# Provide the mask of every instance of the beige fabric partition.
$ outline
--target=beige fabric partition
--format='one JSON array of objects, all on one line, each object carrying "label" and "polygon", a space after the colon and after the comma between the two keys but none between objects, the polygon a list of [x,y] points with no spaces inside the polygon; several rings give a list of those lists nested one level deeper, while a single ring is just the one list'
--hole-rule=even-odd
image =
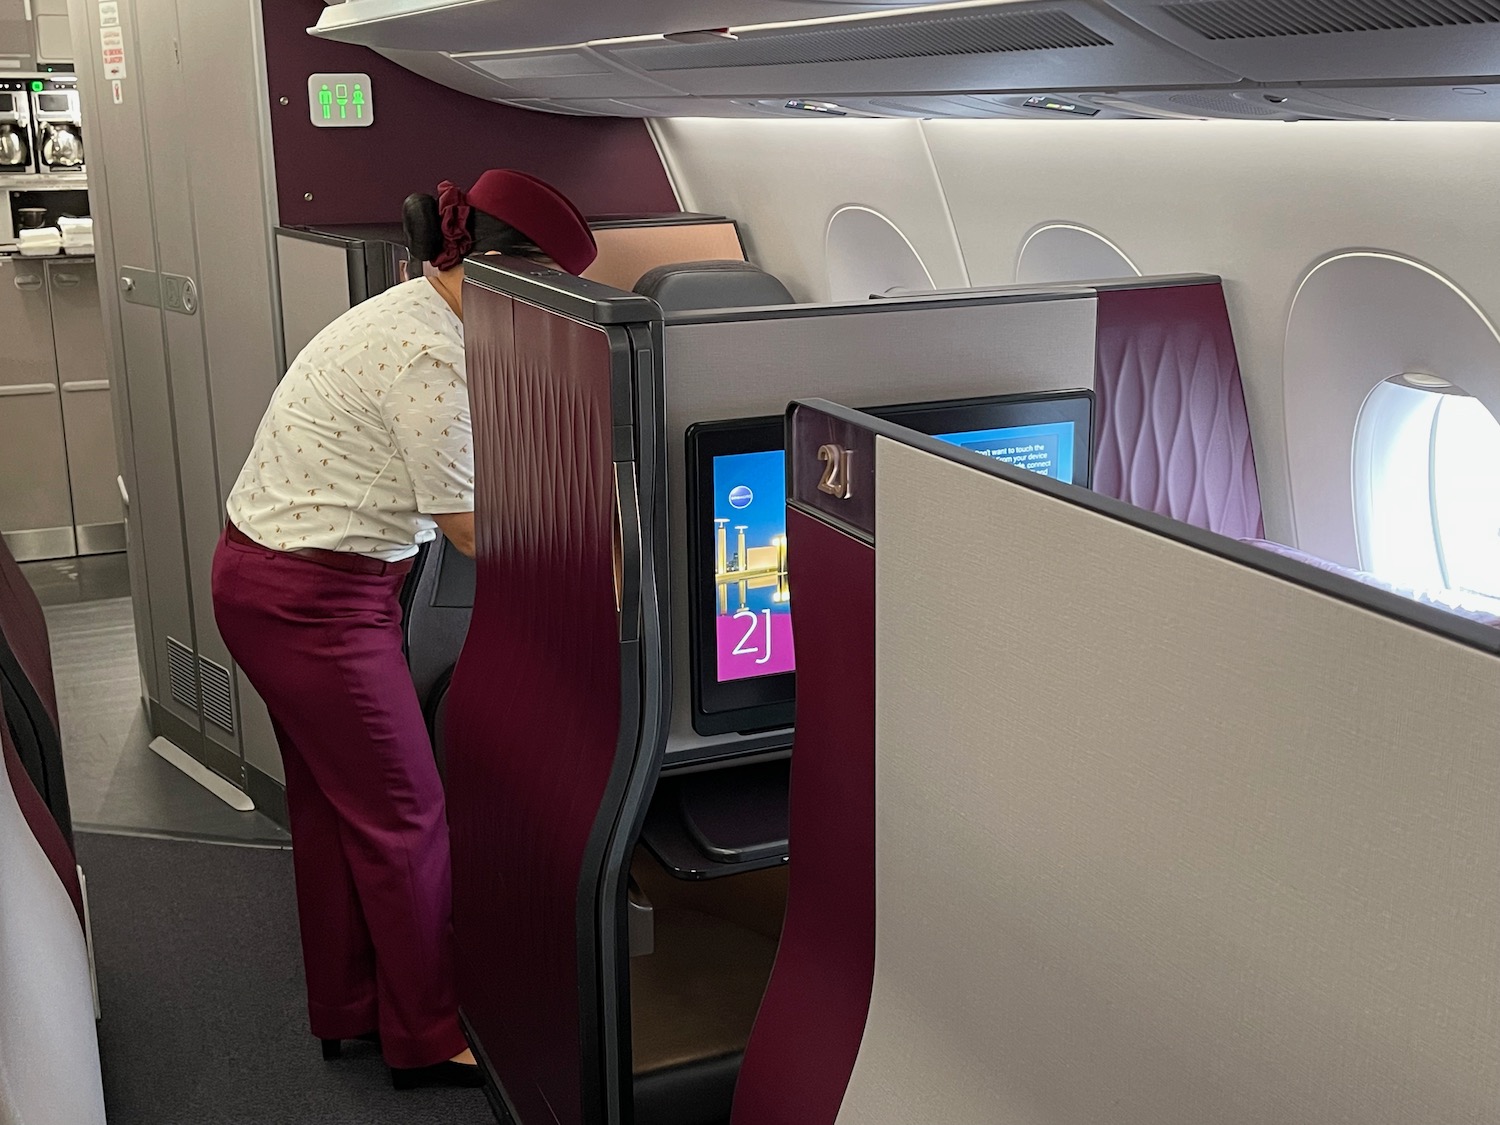
[{"label": "beige fabric partition", "polygon": [[839,1122],[849,1125],[1201,1125],[1486,1123],[1500,1121],[1500,659],[1433,633],[884,438],[877,448],[878,792],[877,968],[869,1025]]},{"label": "beige fabric partition", "polygon": [[794,398],[819,396],[860,406],[1045,390],[1093,388],[1096,302],[1092,289],[1020,291],[1002,297],[858,303],[846,306],[803,307],[767,318],[732,317],[666,324],[665,380],[672,580],[674,711],[669,751],[703,741],[691,731],[688,654],[685,431],[695,422],[780,414]]}]

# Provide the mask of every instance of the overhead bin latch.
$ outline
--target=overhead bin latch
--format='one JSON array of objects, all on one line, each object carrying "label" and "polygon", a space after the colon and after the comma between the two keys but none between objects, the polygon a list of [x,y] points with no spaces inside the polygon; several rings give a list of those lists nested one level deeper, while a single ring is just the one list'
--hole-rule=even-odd
[{"label": "overhead bin latch", "polygon": [[733,41],[737,41],[739,37],[727,28],[721,28],[671,33],[666,34],[662,37],[669,41],[688,44]]}]

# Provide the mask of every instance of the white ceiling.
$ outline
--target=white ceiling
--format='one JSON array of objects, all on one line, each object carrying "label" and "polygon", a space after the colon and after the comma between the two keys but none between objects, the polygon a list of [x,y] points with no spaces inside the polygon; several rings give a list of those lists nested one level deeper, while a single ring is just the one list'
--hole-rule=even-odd
[{"label": "white ceiling", "polygon": [[[902,0],[629,0],[349,0],[328,5],[313,35],[372,47],[405,67],[475,96],[551,112],[621,116],[805,116],[813,110],[787,103],[806,99],[848,116],[1087,118],[1023,104],[1034,94],[1053,95],[1094,117],[1174,117],[1500,120],[1500,0],[971,0],[949,4]],[[734,37],[683,42],[662,37],[716,26],[734,28]]]}]

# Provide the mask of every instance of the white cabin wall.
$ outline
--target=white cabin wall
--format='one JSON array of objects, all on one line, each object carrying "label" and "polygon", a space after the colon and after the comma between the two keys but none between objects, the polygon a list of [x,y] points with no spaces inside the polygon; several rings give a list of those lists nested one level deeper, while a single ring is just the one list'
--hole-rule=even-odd
[{"label": "white cabin wall", "polygon": [[[1494,268],[1500,233],[1500,126],[1487,123],[1266,123],[1189,121],[845,121],[668,120],[656,125],[670,172],[687,207],[726,213],[742,221],[753,259],[785,280],[800,299],[820,299],[826,285],[822,231],[839,206],[863,204],[885,213],[911,240],[941,288],[961,268],[974,286],[1014,283],[1018,254],[1028,235],[1047,222],[1075,223],[1109,239],[1145,274],[1203,271],[1223,276],[1243,371],[1269,537],[1298,543],[1286,442],[1283,362],[1288,316],[1299,283],[1318,262],[1349,248],[1391,251],[1434,269],[1459,287],[1491,320],[1500,321],[1500,270]],[[1346,479],[1296,482],[1309,512],[1324,511],[1323,494],[1351,487]],[[1369,372],[1370,385],[1404,370],[1409,357],[1392,355],[1389,369]],[[1328,419],[1341,442],[1356,419]]]},{"label": "white cabin wall", "polygon": [[683,208],[724,214],[739,221],[749,256],[760,266],[778,275],[800,302],[829,300],[826,233],[831,217],[846,205],[864,206],[885,217],[907,237],[937,288],[966,287],[970,282],[920,122],[907,120],[786,121],[772,122],[686,119],[656,121],[658,143]]}]

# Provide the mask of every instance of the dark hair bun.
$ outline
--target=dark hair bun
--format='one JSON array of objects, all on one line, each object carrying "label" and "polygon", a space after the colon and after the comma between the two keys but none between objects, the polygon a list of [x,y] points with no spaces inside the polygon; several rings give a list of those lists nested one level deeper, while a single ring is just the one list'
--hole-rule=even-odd
[{"label": "dark hair bun", "polygon": [[402,210],[404,231],[408,249],[413,259],[418,262],[428,262],[437,258],[443,250],[443,239],[437,199],[431,195],[423,193],[414,193],[405,199]]}]

